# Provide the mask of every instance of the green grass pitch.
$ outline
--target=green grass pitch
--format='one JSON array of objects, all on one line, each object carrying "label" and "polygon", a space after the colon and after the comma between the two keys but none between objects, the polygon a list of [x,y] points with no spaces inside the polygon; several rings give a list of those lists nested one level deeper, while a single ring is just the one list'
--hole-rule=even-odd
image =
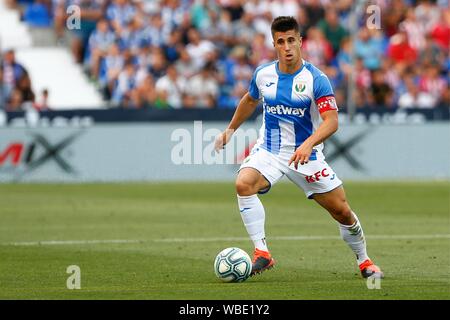
[{"label": "green grass pitch", "polygon": [[[386,272],[380,288],[369,290],[365,281],[361,278],[352,252],[339,237],[337,225],[328,214],[313,201],[305,199],[302,192],[289,183],[279,183],[268,195],[260,196],[266,208],[266,230],[269,246],[277,262],[276,268],[238,284],[223,284],[215,277],[212,266],[216,254],[226,247],[237,246],[252,254],[252,249],[238,211],[233,183],[103,184],[59,185],[51,184],[0,184],[0,299],[274,299],[450,299],[450,182],[345,183],[350,204],[361,220],[367,237],[369,255]],[[81,270],[81,290],[69,290],[66,286],[68,265],[78,265]],[[115,244],[109,240],[138,240]]]}]

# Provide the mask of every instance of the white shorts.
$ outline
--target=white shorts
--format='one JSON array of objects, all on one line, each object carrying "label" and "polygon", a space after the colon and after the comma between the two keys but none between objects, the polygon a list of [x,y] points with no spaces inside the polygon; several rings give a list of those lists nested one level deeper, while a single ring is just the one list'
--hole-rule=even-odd
[{"label": "white shorts", "polygon": [[272,186],[277,182],[285,175],[290,180],[304,191],[307,197],[311,199],[313,194],[328,192],[342,185],[342,182],[326,162],[322,153],[318,151],[312,155],[308,163],[303,165],[299,164],[297,171],[293,163],[288,167],[290,156],[286,155],[275,155],[256,145],[252,150],[250,154],[243,162],[238,171],[244,168],[254,168],[262,174],[271,185],[266,189],[258,191],[261,194],[268,192]]}]

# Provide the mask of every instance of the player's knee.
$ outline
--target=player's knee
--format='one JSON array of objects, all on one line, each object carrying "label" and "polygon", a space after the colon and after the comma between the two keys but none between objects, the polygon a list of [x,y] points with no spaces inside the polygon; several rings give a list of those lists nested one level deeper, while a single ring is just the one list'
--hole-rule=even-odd
[{"label": "player's knee", "polygon": [[340,206],[339,206],[333,210],[333,215],[337,221],[338,221],[343,224],[348,225],[353,224],[354,222],[354,218],[351,209],[346,203]]},{"label": "player's knee", "polygon": [[250,183],[246,181],[241,180],[237,180],[235,185],[237,194],[241,196],[248,196],[256,194],[257,192],[255,185]]}]

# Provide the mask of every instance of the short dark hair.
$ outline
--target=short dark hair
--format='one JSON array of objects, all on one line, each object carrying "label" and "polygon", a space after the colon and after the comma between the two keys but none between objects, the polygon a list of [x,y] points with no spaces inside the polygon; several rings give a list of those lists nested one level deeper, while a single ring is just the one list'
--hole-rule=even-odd
[{"label": "short dark hair", "polygon": [[272,37],[274,36],[275,32],[285,32],[290,30],[294,30],[298,33],[300,33],[300,30],[299,25],[296,19],[292,16],[278,16],[278,17],[274,19],[272,23],[271,28]]}]

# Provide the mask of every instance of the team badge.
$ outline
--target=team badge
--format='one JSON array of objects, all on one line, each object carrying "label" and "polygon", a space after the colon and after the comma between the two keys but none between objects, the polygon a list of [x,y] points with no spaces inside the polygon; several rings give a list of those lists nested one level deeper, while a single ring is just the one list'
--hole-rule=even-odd
[{"label": "team badge", "polygon": [[298,81],[300,82],[296,82],[294,86],[295,92],[300,93],[304,93],[306,89],[306,82],[302,81]]}]

